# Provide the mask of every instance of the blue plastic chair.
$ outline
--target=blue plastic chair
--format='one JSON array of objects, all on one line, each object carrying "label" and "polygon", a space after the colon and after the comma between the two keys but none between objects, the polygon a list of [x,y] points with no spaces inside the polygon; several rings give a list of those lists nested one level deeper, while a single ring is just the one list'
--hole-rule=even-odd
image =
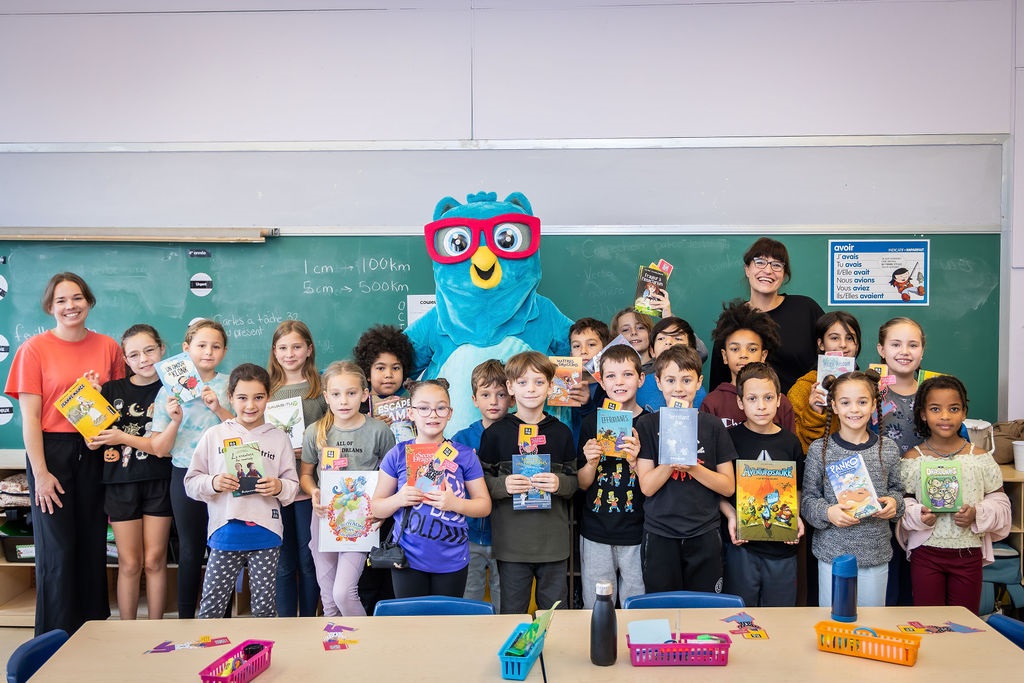
[{"label": "blue plastic chair", "polygon": [[988,617],[987,622],[991,627],[1004,636],[1020,648],[1024,650],[1024,622],[1004,615],[999,613],[994,613]]},{"label": "blue plastic chair", "polygon": [[424,596],[420,597],[381,600],[376,605],[373,616],[423,616],[446,615],[494,615],[493,604],[488,602],[445,596]]},{"label": "blue plastic chair", "polygon": [[623,605],[624,609],[688,608],[725,607],[745,607],[744,601],[740,596],[732,594],[692,591],[670,591],[632,596],[626,599]]},{"label": "blue plastic chair", "polygon": [[64,630],[56,629],[35,637],[19,646],[12,654],[7,663],[7,683],[24,683],[68,640],[69,636]]}]

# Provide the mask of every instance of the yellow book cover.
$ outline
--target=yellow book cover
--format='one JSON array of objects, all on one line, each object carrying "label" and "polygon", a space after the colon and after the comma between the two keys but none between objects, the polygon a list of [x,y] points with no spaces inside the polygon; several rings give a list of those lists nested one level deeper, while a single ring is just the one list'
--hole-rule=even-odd
[{"label": "yellow book cover", "polygon": [[109,427],[120,417],[120,413],[88,382],[84,378],[79,378],[53,405],[63,414],[82,436],[89,440],[96,436],[100,432]]},{"label": "yellow book cover", "polygon": [[796,478],[796,463],[792,461],[748,460],[736,460],[736,490],[737,538],[744,540],[771,541],[797,541],[798,526],[797,517],[799,513]]},{"label": "yellow book cover", "polygon": [[540,445],[534,442],[538,437],[538,429],[537,425],[527,424],[520,424],[518,431],[518,446],[520,454],[538,453],[537,445]]}]

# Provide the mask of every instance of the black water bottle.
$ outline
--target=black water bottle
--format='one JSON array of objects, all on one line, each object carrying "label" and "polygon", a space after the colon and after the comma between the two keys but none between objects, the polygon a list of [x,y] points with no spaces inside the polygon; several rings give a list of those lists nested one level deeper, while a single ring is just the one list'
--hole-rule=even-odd
[{"label": "black water bottle", "polygon": [[590,655],[592,663],[599,666],[609,666],[615,664],[617,656],[617,629],[616,614],[612,599],[613,586],[609,581],[599,581],[596,585],[596,599],[591,618],[591,636]]}]

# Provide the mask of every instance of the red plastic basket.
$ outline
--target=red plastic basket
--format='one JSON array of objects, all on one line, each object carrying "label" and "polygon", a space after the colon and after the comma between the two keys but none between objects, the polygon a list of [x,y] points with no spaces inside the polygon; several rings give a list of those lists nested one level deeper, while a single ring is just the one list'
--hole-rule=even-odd
[{"label": "red plastic basket", "polygon": [[[268,668],[271,662],[271,652],[274,641],[256,640],[246,640],[226,653],[198,673],[204,683],[244,683],[253,679]],[[244,650],[248,645],[263,645],[262,650],[244,661],[236,668],[230,670],[230,664],[234,659],[243,657]]]},{"label": "red plastic basket", "polygon": [[[657,644],[632,644],[627,634],[627,645],[630,651],[630,661],[633,666],[725,666],[728,662],[728,654],[732,639],[726,634],[679,633],[672,636],[676,642]],[[689,642],[707,634],[717,638],[718,642],[711,641]]]}]

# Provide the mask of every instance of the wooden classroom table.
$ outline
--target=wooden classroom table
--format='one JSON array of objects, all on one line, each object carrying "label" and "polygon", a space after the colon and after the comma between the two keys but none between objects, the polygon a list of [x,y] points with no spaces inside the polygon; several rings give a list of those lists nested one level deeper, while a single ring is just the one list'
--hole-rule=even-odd
[{"label": "wooden classroom table", "polygon": [[[146,683],[199,681],[199,671],[246,639],[274,640],[270,667],[255,679],[260,683],[307,683],[316,680],[404,681],[458,683],[502,680],[497,651],[518,624],[531,621],[529,615],[499,615],[489,616],[376,617],[338,618],[241,618],[201,620],[88,621],[32,678],[33,683],[55,682],[104,683],[127,681]],[[200,639],[202,635],[229,637],[231,645],[148,654],[142,653],[164,641],[182,642]],[[346,635],[360,642],[342,651],[323,650],[324,626],[330,621],[359,629]],[[529,681],[543,680],[539,660],[530,671]]]},{"label": "wooden classroom table", "polygon": [[[945,633],[923,634],[916,665],[911,667],[819,651],[813,625],[830,617],[828,608],[801,607],[793,608],[746,608],[617,610],[619,641],[616,665],[605,667],[594,666],[589,659],[589,610],[557,611],[547,633],[543,656],[548,683],[584,681],[588,683],[642,681],[734,681],[770,683],[832,681],[884,681],[888,683],[937,680],[1004,681],[1020,680],[1024,666],[1024,652],[963,607],[918,607],[858,608],[858,625],[897,631],[897,626],[914,620],[927,625],[942,625],[947,621],[984,630],[976,633]],[[726,633],[735,626],[720,620],[742,611],[746,612],[767,632],[768,640],[750,640],[730,633],[732,641],[727,666],[691,666],[631,667],[626,638],[629,621],[667,617],[674,632]]]}]

